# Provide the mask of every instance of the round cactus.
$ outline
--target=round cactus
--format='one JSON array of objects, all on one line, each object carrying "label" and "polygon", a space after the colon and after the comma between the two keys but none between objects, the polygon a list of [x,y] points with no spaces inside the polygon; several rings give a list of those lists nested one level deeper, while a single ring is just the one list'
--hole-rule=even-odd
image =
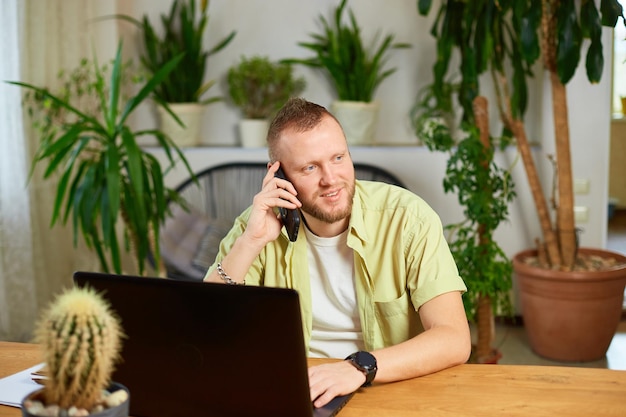
[{"label": "round cactus", "polygon": [[100,400],[103,390],[107,388],[115,365],[119,359],[123,334],[120,322],[105,299],[93,289],[74,287],[62,293],[43,313],[36,326],[35,335],[36,342],[41,345],[49,377],[44,382],[44,396],[46,404],[56,404],[63,409],[73,406],[90,410]]}]

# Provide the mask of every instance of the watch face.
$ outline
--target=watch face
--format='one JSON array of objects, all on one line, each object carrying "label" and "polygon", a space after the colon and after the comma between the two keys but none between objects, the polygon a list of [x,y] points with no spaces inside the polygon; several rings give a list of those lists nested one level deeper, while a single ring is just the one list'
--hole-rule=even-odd
[{"label": "watch face", "polygon": [[372,369],[377,367],[375,366],[377,366],[375,357],[371,354],[367,352],[361,351],[360,351],[355,354],[355,362],[361,366],[367,369]]}]

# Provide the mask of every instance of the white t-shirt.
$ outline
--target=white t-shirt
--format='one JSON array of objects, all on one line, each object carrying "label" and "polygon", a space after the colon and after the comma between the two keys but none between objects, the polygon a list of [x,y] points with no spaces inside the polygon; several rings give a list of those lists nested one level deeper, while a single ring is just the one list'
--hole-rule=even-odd
[{"label": "white t-shirt", "polygon": [[356,297],[354,278],[353,250],[347,246],[347,231],[338,236],[330,238],[322,238],[315,235],[304,226],[308,245],[308,255],[313,314],[312,335],[309,346],[309,357],[317,357],[344,358],[353,352],[364,349],[361,326]]}]

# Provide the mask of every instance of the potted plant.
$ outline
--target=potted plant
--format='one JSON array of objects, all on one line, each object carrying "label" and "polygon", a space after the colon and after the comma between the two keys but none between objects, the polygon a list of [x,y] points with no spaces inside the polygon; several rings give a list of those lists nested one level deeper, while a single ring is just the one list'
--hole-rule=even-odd
[{"label": "potted plant", "polygon": [[[460,273],[469,289],[463,299],[468,319],[476,325],[477,335],[470,361],[477,363],[497,363],[502,353],[494,346],[495,326],[494,317],[496,313],[513,314],[510,293],[512,286],[512,263],[492,235],[501,223],[509,218],[508,204],[515,198],[514,186],[510,171],[497,165],[493,159],[496,148],[500,149],[510,144],[510,137],[495,138],[490,135],[486,97],[478,96],[473,101],[473,125],[465,120],[460,127],[462,134],[458,135],[454,126],[449,126],[448,122],[455,119],[451,96],[457,92],[457,87],[447,83],[443,89],[445,96],[434,98],[432,85],[425,87],[420,95],[413,116],[416,133],[430,150],[449,153],[443,185],[445,193],[455,193],[464,213],[464,220],[444,227],[450,232],[448,241]],[[440,107],[445,102],[445,108]]]},{"label": "potted plant", "polygon": [[[555,360],[574,361],[588,361],[603,357],[619,322],[626,274],[626,257],[606,251],[578,248],[574,221],[572,173],[570,154],[568,111],[565,86],[578,66],[583,48],[588,45],[586,56],[586,74],[591,83],[599,81],[603,66],[601,34],[602,26],[614,27],[623,16],[621,7],[616,0],[602,0],[599,11],[593,1],[582,1],[579,14],[574,1],[531,0],[507,3],[488,0],[471,4],[458,0],[442,1],[432,32],[437,39],[438,55],[434,70],[436,92],[444,86],[453,50],[459,48],[461,75],[459,100],[467,118],[471,116],[470,102],[480,91],[479,76],[488,70],[493,74],[496,96],[505,130],[515,137],[527,176],[543,233],[543,239],[535,250],[522,252],[513,258],[515,274],[519,284],[524,321],[531,345],[538,354]],[[541,55],[551,83],[556,147],[556,180],[558,196],[554,202],[556,225],[552,220],[532,156],[523,121],[529,95],[525,77],[532,75],[532,66]],[[419,0],[418,7],[420,14],[428,14],[431,0]],[[537,311],[542,304],[547,310]]]},{"label": "potted plant", "polygon": [[[390,50],[411,47],[406,43],[394,43],[394,35],[390,34],[381,39],[375,38],[371,48],[365,48],[361,35],[361,30],[352,11],[346,8],[347,0],[343,0],[333,11],[334,19],[330,22],[322,15],[318,16],[323,29],[321,33],[311,34],[312,42],[301,42],[297,44],[315,53],[313,57],[305,59],[288,59],[283,62],[302,64],[314,68],[323,69],[328,78],[338,98],[331,104],[331,111],[340,121],[349,144],[372,144],[379,104],[373,100],[375,92],[382,82],[397,70],[394,68],[384,69]],[[344,13],[347,9],[349,24],[344,23]]]},{"label": "potted plant", "polygon": [[296,96],[304,90],[306,84],[304,78],[298,78],[294,77],[291,64],[273,62],[266,56],[254,56],[249,58],[242,57],[240,61],[228,70],[227,79],[229,95],[232,103],[241,109],[243,117],[239,125],[241,142],[244,147],[257,147],[264,146],[270,118],[290,97]]},{"label": "potted plant", "polygon": [[[138,93],[122,103],[121,86],[125,77],[122,62],[122,44],[120,43],[111,70],[110,81],[106,82],[96,58],[87,77],[70,78],[64,92],[56,94],[44,88],[21,82],[10,82],[36,94],[35,108],[30,110],[35,117],[39,116],[48,122],[40,126],[41,141],[33,160],[33,166],[46,163],[43,177],[47,179],[58,178],[51,220],[52,226],[59,222],[65,224],[71,219],[75,246],[80,232],[87,246],[96,252],[102,269],[108,273],[112,267],[116,273],[122,273],[121,250],[133,251],[139,273],[144,274],[146,260],[149,254],[155,257],[157,268],[162,273],[158,243],[160,226],[167,216],[167,200],[182,201],[175,191],[165,187],[161,165],[154,156],[140,148],[137,142],[137,138],[148,135],[154,136],[165,151],[171,168],[179,158],[193,177],[191,169],[180,149],[160,130],[133,130],[128,124],[128,118],[178,64],[182,56],[170,60],[144,84]],[[95,106],[83,106],[77,101],[86,94]],[[124,241],[120,243],[119,219],[123,224]]]},{"label": "potted plant", "polygon": [[195,0],[174,0],[168,14],[160,14],[163,33],[159,34],[145,14],[141,21],[126,15],[115,15],[115,17],[133,23],[141,30],[144,50],[141,61],[150,73],[154,74],[160,70],[166,62],[181,54],[183,57],[178,68],[170,73],[154,91],[157,101],[168,104],[164,106],[157,106],[161,123],[161,129],[180,146],[193,146],[199,143],[202,117],[206,105],[223,99],[218,96],[203,98],[206,92],[215,84],[214,80],[204,82],[208,58],[226,47],[232,40],[237,32],[233,31],[208,50],[204,48],[206,29],[209,21],[208,8],[209,0],[200,0],[198,16]]},{"label": "potted plant", "polygon": [[[113,371],[120,358],[123,330],[119,319],[111,309],[110,305],[100,294],[89,288],[73,287],[60,294],[41,315],[35,327],[35,342],[40,345],[45,365],[44,371],[43,388],[28,395],[22,402],[22,413],[24,417],[61,415],[88,415],[102,417],[128,417],[130,400],[128,389],[121,384],[110,381]],[[52,415],[52,409],[58,411]]]}]

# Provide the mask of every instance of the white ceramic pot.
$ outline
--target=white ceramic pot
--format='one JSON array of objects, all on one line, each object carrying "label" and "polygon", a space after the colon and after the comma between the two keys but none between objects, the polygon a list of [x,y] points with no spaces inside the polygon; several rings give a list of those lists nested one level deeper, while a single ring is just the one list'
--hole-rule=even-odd
[{"label": "white ceramic pot", "polygon": [[269,125],[269,121],[264,119],[242,119],[239,123],[239,130],[241,143],[242,147],[251,148],[257,148],[266,146],[266,141]]},{"label": "white ceramic pot", "polygon": [[203,116],[206,106],[198,103],[167,103],[173,113],[175,113],[185,126],[180,126],[173,117],[169,114],[161,107],[157,107],[160,121],[160,130],[167,135],[180,147],[190,147],[197,146],[200,142],[200,134]]},{"label": "white ceramic pot", "polygon": [[371,145],[376,141],[374,136],[376,129],[379,107],[378,102],[338,101],[334,101],[331,105],[330,111],[337,119],[340,123],[344,131],[348,144],[355,145]]}]

